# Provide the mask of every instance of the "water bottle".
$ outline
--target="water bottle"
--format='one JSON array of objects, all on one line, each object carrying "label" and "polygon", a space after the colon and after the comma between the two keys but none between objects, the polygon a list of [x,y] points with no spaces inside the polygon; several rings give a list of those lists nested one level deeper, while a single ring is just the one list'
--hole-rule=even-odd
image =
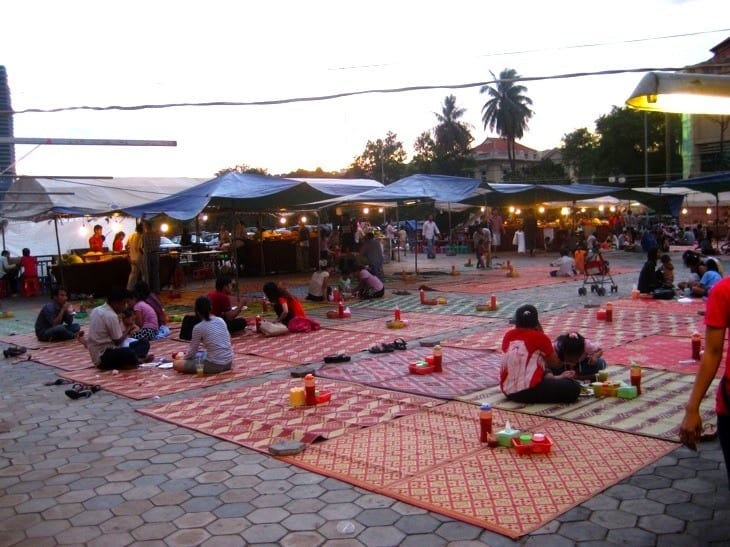
[{"label": "water bottle", "polygon": [[480,421],[480,442],[484,443],[488,442],[488,437],[492,432],[492,409],[490,403],[485,403],[481,405],[479,417]]},{"label": "water bottle", "polygon": [[305,401],[307,405],[316,405],[316,394],[315,377],[311,374],[307,374],[304,379],[305,391]]}]

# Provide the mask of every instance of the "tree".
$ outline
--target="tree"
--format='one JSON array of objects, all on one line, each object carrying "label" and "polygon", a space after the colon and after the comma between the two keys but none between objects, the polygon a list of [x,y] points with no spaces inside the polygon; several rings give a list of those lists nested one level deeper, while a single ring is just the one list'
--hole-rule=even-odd
[{"label": "tree", "polygon": [[224,168],[219,171],[214,175],[217,177],[230,172],[235,172],[243,174],[251,174],[268,175],[268,170],[265,168],[260,168],[248,166],[247,164],[239,164],[234,167],[230,168]]},{"label": "tree", "polygon": [[470,130],[469,125],[459,120],[465,114],[465,109],[456,106],[456,98],[453,94],[444,98],[441,113],[434,113],[439,124],[434,128],[434,161],[436,165],[436,172],[441,174],[458,175],[463,175],[468,167],[473,163],[470,152],[470,146],[473,140]]},{"label": "tree", "polygon": [[[664,182],[668,175],[681,173],[681,169],[679,115],[649,112],[642,112],[627,108],[613,107],[612,111],[596,119],[596,133],[590,133],[585,127],[563,136],[563,159],[576,178],[589,178],[599,184],[605,184],[611,175],[625,174],[627,186],[642,186],[646,180],[656,184]],[[665,172],[668,158],[670,174]],[[648,172],[645,174],[645,159],[648,165]],[[645,115],[646,117],[646,147],[645,143]]]},{"label": "tree", "polygon": [[485,85],[481,87],[480,93],[486,93],[491,97],[484,105],[482,109],[482,119],[485,131],[488,125],[490,129],[508,141],[508,156],[511,172],[515,173],[516,168],[515,161],[515,142],[523,137],[527,123],[534,113],[530,108],[532,100],[524,94],[527,90],[526,86],[515,84],[520,77],[514,69],[504,69],[500,74],[499,79],[490,71],[496,86]]},{"label": "tree", "polygon": [[434,163],[436,158],[436,145],[431,135],[430,131],[424,131],[417,139],[414,144],[414,155],[409,166],[409,172],[413,174],[418,173],[427,174],[431,174],[434,167]]},{"label": "tree", "polygon": [[320,167],[318,167],[313,171],[300,168],[294,171],[279,175],[285,178],[341,178],[341,173],[337,172],[331,172],[325,171]]},{"label": "tree", "polygon": [[588,131],[588,128],[581,128],[563,136],[561,149],[563,165],[567,168],[572,180],[578,180],[582,178],[592,176],[596,170],[596,160],[598,149],[598,136]]},{"label": "tree", "polygon": [[405,170],[406,153],[401,142],[397,140],[397,135],[389,131],[384,139],[379,139],[375,141],[368,141],[362,154],[356,157],[347,172],[349,178],[368,178],[379,180],[385,185],[401,178]]},{"label": "tree", "polygon": [[710,158],[707,162],[703,159],[702,166],[701,164],[702,171],[722,171],[727,170],[730,163],[730,159],[725,152],[725,134],[730,124],[730,116],[724,115],[717,116],[711,115],[707,115],[706,118],[710,121],[718,125],[719,131],[719,145],[717,154],[714,158]]},{"label": "tree", "polygon": [[506,172],[503,179],[505,182],[512,181],[551,184],[562,184],[570,182],[563,167],[546,158],[541,160],[536,164],[526,166],[518,170],[515,176]]}]

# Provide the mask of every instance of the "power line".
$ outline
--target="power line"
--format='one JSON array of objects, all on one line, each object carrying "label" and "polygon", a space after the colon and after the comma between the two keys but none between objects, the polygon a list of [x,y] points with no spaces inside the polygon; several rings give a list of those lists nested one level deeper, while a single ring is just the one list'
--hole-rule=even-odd
[{"label": "power line", "polygon": [[[296,103],[327,101],[347,97],[372,94],[390,94],[441,89],[462,89],[480,87],[502,81],[521,82],[538,81],[632,73],[658,71],[667,71],[671,72],[684,70],[688,67],[665,67],[659,68],[616,69],[590,72],[583,72],[544,76],[535,76],[531,77],[521,76],[513,79],[495,80],[456,84],[421,85],[396,88],[389,88],[362,90],[315,96],[265,100],[259,101],[226,101],[192,102],[136,105],[80,106],[61,107],[49,109],[32,108],[15,111],[0,110],[0,115],[38,113],[52,113],[83,110],[100,111],[130,111],[187,107],[250,106],[269,106]],[[720,67],[724,68],[730,66],[730,64],[703,64],[704,69]]]}]

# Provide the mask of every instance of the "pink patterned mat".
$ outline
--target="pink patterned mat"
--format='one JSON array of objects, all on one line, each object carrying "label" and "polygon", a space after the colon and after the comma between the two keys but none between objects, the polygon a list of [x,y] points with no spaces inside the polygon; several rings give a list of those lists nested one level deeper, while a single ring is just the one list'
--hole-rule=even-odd
[{"label": "pink patterned mat", "polygon": [[232,371],[198,377],[193,374],[183,374],[170,369],[162,369],[154,367],[143,367],[138,369],[120,371],[116,374],[111,371],[103,371],[96,368],[67,372],[61,375],[76,382],[92,385],[100,385],[103,389],[135,400],[146,399],[194,389],[198,389],[236,380],[251,378],[277,370],[285,370],[291,367],[291,363],[252,355],[244,356],[235,355]]},{"label": "pink patterned mat", "polygon": [[501,448],[491,449],[478,442],[478,406],[452,402],[368,428],[350,431],[345,435],[308,447],[302,454],[281,458],[309,470],[346,481],[371,491],[395,498],[514,538],[527,534],[675,449],[673,443],[568,422],[498,410],[494,411],[494,428],[501,429],[507,420],[519,430],[546,433],[554,443],[550,455],[518,455],[514,449]]},{"label": "pink patterned mat", "polygon": [[[347,332],[370,333],[379,335],[380,339],[391,340],[398,337],[408,340],[412,340],[436,335],[454,330],[482,325],[486,326],[493,323],[493,319],[467,316],[452,316],[419,312],[409,312],[403,314],[403,320],[409,322],[405,328],[391,329],[386,326],[386,318],[352,324],[343,323],[329,328],[341,333]],[[391,319],[390,314],[387,319]]]},{"label": "pink patterned mat", "polygon": [[[604,352],[604,358],[609,362],[624,365],[630,365],[635,362],[643,367],[661,370],[665,370],[695,375],[701,361],[692,359],[691,337],[687,336],[682,337],[677,336],[652,335],[623,345],[609,349]],[[722,367],[719,367],[716,375],[719,379],[722,375]]]},{"label": "pink patterned mat", "polygon": [[[642,372],[642,394],[634,399],[623,399],[615,397],[581,397],[573,404],[525,404],[508,401],[498,387],[488,388],[457,399],[477,405],[487,402],[500,409],[553,418],[678,442],[679,429],[694,379],[692,375],[646,368]],[[700,404],[700,413],[704,422],[713,422],[716,416],[714,398],[718,382],[716,378]],[[622,366],[608,366],[609,379],[629,383],[629,370]]]},{"label": "pink patterned mat", "polygon": [[303,386],[302,379],[281,379],[221,392],[211,393],[194,398],[137,409],[141,413],[266,453],[269,446],[280,440],[294,440],[307,443],[338,437],[352,430],[367,428],[441,404],[438,400],[342,382],[318,379],[317,388],[321,391],[330,391],[332,395],[330,402],[312,406],[291,407],[289,403],[290,388]]},{"label": "pink patterned mat", "polygon": [[310,363],[321,361],[325,356],[342,353],[353,354],[367,349],[376,344],[392,341],[396,335],[390,332],[390,337],[359,331],[352,332],[323,328],[318,331],[306,333],[291,333],[276,337],[266,337],[262,335],[250,332],[233,339],[233,346],[235,354],[250,354],[263,356],[285,361],[296,364]]},{"label": "pink patterned mat", "polygon": [[432,350],[428,348],[415,348],[415,349],[384,354],[350,363],[334,364],[326,364],[317,371],[317,376],[369,385],[398,391],[448,399],[499,383],[499,369],[502,355],[496,353],[453,349],[445,350],[443,356],[443,372],[424,375],[410,374],[408,365],[419,359],[431,354]]}]

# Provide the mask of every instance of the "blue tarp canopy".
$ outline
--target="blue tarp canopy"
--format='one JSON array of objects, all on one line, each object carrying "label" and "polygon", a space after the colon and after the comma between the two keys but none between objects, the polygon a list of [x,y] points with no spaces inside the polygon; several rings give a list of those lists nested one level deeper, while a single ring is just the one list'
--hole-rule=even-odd
[{"label": "blue tarp canopy", "polygon": [[345,179],[337,183],[331,179],[316,183],[312,183],[272,176],[230,172],[213,179],[165,198],[142,205],[123,209],[124,213],[137,217],[151,217],[162,214],[180,220],[187,220],[195,217],[207,208],[216,208],[220,210],[258,212],[305,208],[308,203],[352,192],[352,188]]},{"label": "blue tarp canopy", "polygon": [[[430,200],[454,203],[460,202],[473,194],[478,190],[480,182],[472,178],[417,174],[399,180],[388,185],[372,190],[325,201],[329,204],[352,202],[396,202],[408,200]],[[320,201],[320,206],[326,203]]]},{"label": "blue tarp canopy", "polygon": [[723,192],[730,192],[730,172],[723,172],[714,174],[673,181],[663,185],[670,188],[687,188],[688,190],[709,193],[716,196]]}]

